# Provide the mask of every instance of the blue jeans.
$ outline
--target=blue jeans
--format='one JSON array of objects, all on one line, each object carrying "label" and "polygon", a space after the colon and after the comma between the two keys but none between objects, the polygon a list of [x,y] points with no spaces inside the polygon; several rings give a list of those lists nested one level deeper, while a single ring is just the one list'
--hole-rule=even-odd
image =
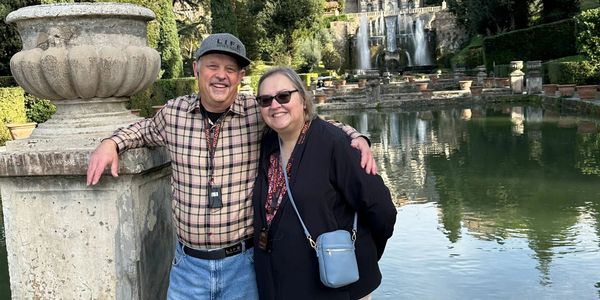
[{"label": "blue jeans", "polygon": [[170,300],[212,299],[258,299],[258,294],[255,275],[253,257],[254,248],[249,249],[239,254],[216,260],[209,260],[199,259],[185,254],[180,243],[177,243],[175,255],[170,273],[170,279],[167,297]]}]

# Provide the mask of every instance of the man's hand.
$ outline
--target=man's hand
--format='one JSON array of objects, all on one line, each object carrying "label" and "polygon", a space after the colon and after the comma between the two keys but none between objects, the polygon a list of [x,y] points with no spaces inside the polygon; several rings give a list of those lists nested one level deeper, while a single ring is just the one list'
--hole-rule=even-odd
[{"label": "man's hand", "polygon": [[362,137],[356,137],[351,142],[351,146],[357,149],[361,152],[361,167],[365,169],[367,174],[377,175],[377,166],[368,143],[366,139]]},{"label": "man's hand", "polygon": [[107,139],[102,142],[95,150],[92,154],[89,161],[88,165],[87,176],[87,185],[93,185],[97,184],[104,171],[106,167],[110,164],[111,168],[111,173],[113,177],[118,177],[118,160],[117,145],[113,140]]}]

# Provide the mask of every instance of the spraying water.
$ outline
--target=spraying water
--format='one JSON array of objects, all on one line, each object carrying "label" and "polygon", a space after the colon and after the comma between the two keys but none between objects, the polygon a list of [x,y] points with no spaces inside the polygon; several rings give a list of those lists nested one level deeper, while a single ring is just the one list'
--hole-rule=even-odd
[{"label": "spraying water", "polygon": [[414,61],[415,65],[430,65],[431,61],[429,53],[427,46],[427,42],[425,34],[423,20],[417,18],[414,32],[413,37],[413,41],[415,48]]},{"label": "spraying water", "polygon": [[359,53],[359,69],[366,70],[371,69],[370,56],[370,52],[368,43],[369,39],[368,29],[369,25],[366,16],[362,15],[360,18],[359,30],[357,36],[357,46]]}]

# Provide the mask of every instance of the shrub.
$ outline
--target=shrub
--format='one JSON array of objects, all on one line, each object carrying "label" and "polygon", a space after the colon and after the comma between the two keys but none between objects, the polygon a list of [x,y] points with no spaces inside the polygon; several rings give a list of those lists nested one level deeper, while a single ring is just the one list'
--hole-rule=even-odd
[{"label": "shrub", "polygon": [[530,61],[528,60],[548,60],[573,55],[577,53],[576,45],[575,24],[574,18],[532,27],[527,29],[517,30],[491,37],[484,38],[483,45],[486,64],[489,70],[493,64],[507,64],[511,61],[516,60]]},{"label": "shrub", "polygon": [[588,61],[572,61],[568,62],[549,62],[544,65],[547,72],[550,83],[561,84],[576,84],[580,85],[587,84],[598,84],[600,81],[600,75],[598,71],[598,66]]},{"label": "shrub", "polygon": [[7,123],[23,123],[27,122],[25,107],[24,91],[19,87],[13,87],[9,88],[0,88],[0,145],[4,145],[6,141],[12,139],[9,132],[5,125]]},{"label": "shrub", "polygon": [[338,71],[342,66],[342,60],[340,54],[334,47],[332,43],[326,45],[322,52],[322,61],[325,68]]},{"label": "shrub", "polygon": [[579,53],[583,55],[592,61],[600,64],[600,7],[595,9],[591,9],[583,12],[575,18],[577,25],[577,44]]},{"label": "shrub", "polygon": [[39,124],[47,121],[56,111],[56,106],[49,100],[45,99],[41,99],[29,94],[25,94],[25,107],[27,119],[32,122],[35,122]]},{"label": "shrub", "polygon": [[140,114],[143,116],[148,116],[152,115],[152,106],[165,104],[169,99],[198,92],[196,81],[194,77],[185,77],[187,78],[163,79],[157,80],[151,86],[140,92],[132,96],[129,104],[130,108],[140,109]]}]

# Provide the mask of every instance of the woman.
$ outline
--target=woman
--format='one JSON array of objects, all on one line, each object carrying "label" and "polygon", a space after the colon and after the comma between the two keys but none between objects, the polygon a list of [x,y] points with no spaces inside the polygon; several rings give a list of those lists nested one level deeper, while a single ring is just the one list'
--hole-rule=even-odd
[{"label": "woman", "polygon": [[[257,98],[263,119],[268,126],[262,144],[259,171],[254,190],[255,264],[260,299],[359,299],[369,295],[381,283],[381,275],[378,265],[387,240],[392,234],[396,213],[388,190],[379,176],[368,175],[360,168],[358,152],[349,145],[347,136],[342,130],[315,116],[313,103],[298,75],[290,68],[276,68],[269,71],[260,78]],[[359,281],[340,288],[328,288],[320,282],[316,251],[309,244],[299,220],[289,200],[279,154],[287,171],[293,199],[306,226],[314,240],[322,233],[339,229],[351,230],[355,213],[358,210],[358,227],[355,245],[360,277]]]}]

